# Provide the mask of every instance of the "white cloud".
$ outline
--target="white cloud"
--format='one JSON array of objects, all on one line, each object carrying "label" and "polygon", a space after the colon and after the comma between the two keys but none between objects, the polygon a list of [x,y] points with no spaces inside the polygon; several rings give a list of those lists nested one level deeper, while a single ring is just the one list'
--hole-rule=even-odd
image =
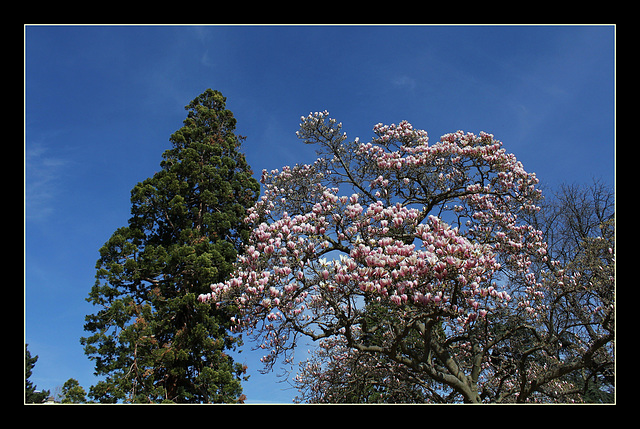
[{"label": "white cloud", "polygon": [[41,220],[49,216],[53,211],[53,204],[59,192],[60,179],[68,162],[61,158],[52,156],[44,145],[40,143],[34,143],[26,147],[25,152],[25,200],[26,216],[27,220]]},{"label": "white cloud", "polygon": [[393,85],[401,88],[405,88],[410,90],[414,90],[415,89],[417,84],[416,80],[406,75],[396,76],[392,81]]}]

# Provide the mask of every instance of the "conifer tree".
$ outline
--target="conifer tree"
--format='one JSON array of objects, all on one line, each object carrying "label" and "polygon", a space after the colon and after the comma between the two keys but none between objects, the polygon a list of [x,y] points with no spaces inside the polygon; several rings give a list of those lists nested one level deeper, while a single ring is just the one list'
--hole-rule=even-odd
[{"label": "conifer tree", "polygon": [[117,229],[100,250],[95,283],[87,299],[99,309],[86,317],[85,330],[92,334],[81,339],[85,352],[95,363],[95,373],[106,378],[90,388],[90,396],[101,402],[158,402],[167,401],[183,403],[234,402],[243,400],[241,381],[246,368],[235,362],[225,351],[234,348],[240,340],[229,333],[230,321],[235,309],[218,309],[198,301],[198,295],[208,290],[211,284],[227,278],[238,253],[250,232],[243,222],[246,209],[252,206],[259,196],[259,185],[239,148],[244,137],[234,134],[236,120],[226,106],[226,99],[220,92],[208,89],[184,108],[189,111],[183,126],[170,137],[172,147],[164,152],[160,171],[134,187],[131,193],[131,216],[127,226]]},{"label": "conifer tree", "polygon": [[69,404],[86,403],[86,397],[85,399],[86,392],[75,378],[69,378],[64,384],[62,388],[62,394],[63,398],[61,402],[64,404]]},{"label": "conifer tree", "polygon": [[32,371],[38,359],[38,355],[32,357],[28,349],[28,344],[25,344],[25,403],[41,403],[49,396],[50,392],[49,390],[41,391],[37,391],[37,386],[32,383],[29,379],[32,375]]}]

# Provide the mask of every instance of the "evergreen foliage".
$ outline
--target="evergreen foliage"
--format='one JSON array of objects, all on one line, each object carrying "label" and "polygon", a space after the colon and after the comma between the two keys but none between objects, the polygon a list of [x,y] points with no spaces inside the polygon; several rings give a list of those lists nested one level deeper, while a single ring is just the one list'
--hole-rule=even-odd
[{"label": "evergreen foliage", "polygon": [[33,369],[38,359],[38,355],[32,357],[28,349],[28,344],[25,344],[25,403],[42,403],[50,395],[50,391],[46,390],[41,392],[36,390],[38,388],[28,379],[31,377]]},{"label": "evergreen foliage", "polygon": [[85,391],[76,379],[70,377],[64,384],[62,388],[62,394],[63,398],[61,402],[64,404],[73,404],[84,403],[86,402]]},{"label": "evergreen foliage", "polygon": [[225,350],[234,348],[241,340],[228,332],[234,308],[219,309],[198,301],[199,294],[209,291],[209,285],[227,279],[238,253],[249,236],[249,230],[243,222],[246,209],[252,206],[259,196],[259,185],[239,148],[244,137],[234,134],[236,120],[225,106],[226,99],[220,92],[208,89],[185,107],[188,113],[183,126],[170,137],[173,147],[164,152],[160,171],[135,186],[131,193],[131,216],[127,226],[118,228],[100,250],[95,283],[87,300],[97,307],[97,312],[86,317],[85,330],[92,335],[81,339],[85,352],[95,363],[95,373],[105,379],[91,387],[89,395],[101,402],[157,402],[168,401],[183,403],[235,402],[243,400],[241,381],[246,368],[232,360]]}]

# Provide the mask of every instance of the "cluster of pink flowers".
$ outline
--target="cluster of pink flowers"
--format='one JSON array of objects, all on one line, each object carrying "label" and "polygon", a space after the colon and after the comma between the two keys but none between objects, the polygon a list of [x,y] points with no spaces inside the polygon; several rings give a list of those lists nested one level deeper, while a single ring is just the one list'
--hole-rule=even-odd
[{"label": "cluster of pink flowers", "polygon": [[[303,118],[298,136],[306,141],[323,143],[332,156],[319,159],[316,163],[263,172],[264,195],[248,213],[246,221],[254,226],[248,246],[237,261],[235,272],[227,282],[211,285],[211,293],[199,296],[201,301],[234,302],[240,310],[238,326],[259,334],[269,354],[264,361],[271,364],[277,355],[293,348],[296,336],[303,334],[315,339],[341,335],[359,324],[365,299],[373,299],[396,310],[398,320],[411,320],[418,314],[437,314],[447,319],[451,329],[462,330],[478,321],[488,319],[495,310],[512,302],[533,314],[541,301],[540,283],[530,269],[532,255],[545,256],[546,248],[541,232],[521,220],[519,214],[537,210],[535,202],[540,196],[535,175],[526,172],[513,155],[507,153],[492,135],[457,132],[443,136],[437,144],[429,145],[427,133],[404,121],[397,125],[373,127],[376,137],[370,143],[352,142],[344,149],[346,135],[327,112],[317,112]],[[517,291],[507,289],[506,278],[520,277],[528,287]],[[351,165],[344,165],[343,152],[349,150]]]},{"label": "cluster of pink flowers", "polygon": [[[362,292],[373,292],[378,300],[386,299],[397,305],[403,305],[409,301],[421,306],[433,305],[447,308],[463,317],[462,322],[473,320],[479,315],[483,318],[487,313],[486,298],[509,300],[509,295],[504,291],[498,291],[495,284],[488,283],[495,271],[500,268],[490,247],[471,242],[436,216],[429,216],[428,222],[416,225],[413,237],[421,241],[419,246],[394,239],[385,234],[388,227],[383,226],[379,239],[355,245],[350,252],[350,257],[335,261],[335,277],[337,284],[357,286]],[[394,206],[367,217],[384,225],[390,217],[395,227],[405,226],[405,220],[415,223],[417,212]],[[380,204],[374,204],[367,212],[380,210]],[[459,300],[450,302],[457,292]],[[404,211],[407,216],[397,216]]]}]

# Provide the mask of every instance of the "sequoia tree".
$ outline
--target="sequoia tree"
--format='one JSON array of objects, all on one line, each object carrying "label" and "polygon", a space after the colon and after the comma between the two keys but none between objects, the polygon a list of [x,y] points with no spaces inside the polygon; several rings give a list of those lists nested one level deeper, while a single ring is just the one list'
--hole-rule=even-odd
[{"label": "sequoia tree", "polygon": [[117,229],[100,250],[95,283],[87,300],[97,307],[97,312],[86,317],[85,330],[92,334],[81,339],[85,352],[95,363],[95,373],[105,378],[90,389],[90,396],[102,402],[152,402],[169,401],[183,403],[234,402],[243,400],[241,381],[246,368],[232,360],[225,350],[234,348],[240,340],[228,331],[235,308],[216,309],[197,300],[198,295],[209,290],[209,285],[226,279],[232,270],[232,264],[250,233],[243,220],[246,211],[259,197],[259,186],[239,148],[244,138],[234,133],[236,120],[226,106],[226,99],[220,92],[208,89],[185,107],[188,113],[183,126],[170,137],[172,147],[164,152],[160,171],[135,186],[131,193],[131,217],[126,226]]}]

